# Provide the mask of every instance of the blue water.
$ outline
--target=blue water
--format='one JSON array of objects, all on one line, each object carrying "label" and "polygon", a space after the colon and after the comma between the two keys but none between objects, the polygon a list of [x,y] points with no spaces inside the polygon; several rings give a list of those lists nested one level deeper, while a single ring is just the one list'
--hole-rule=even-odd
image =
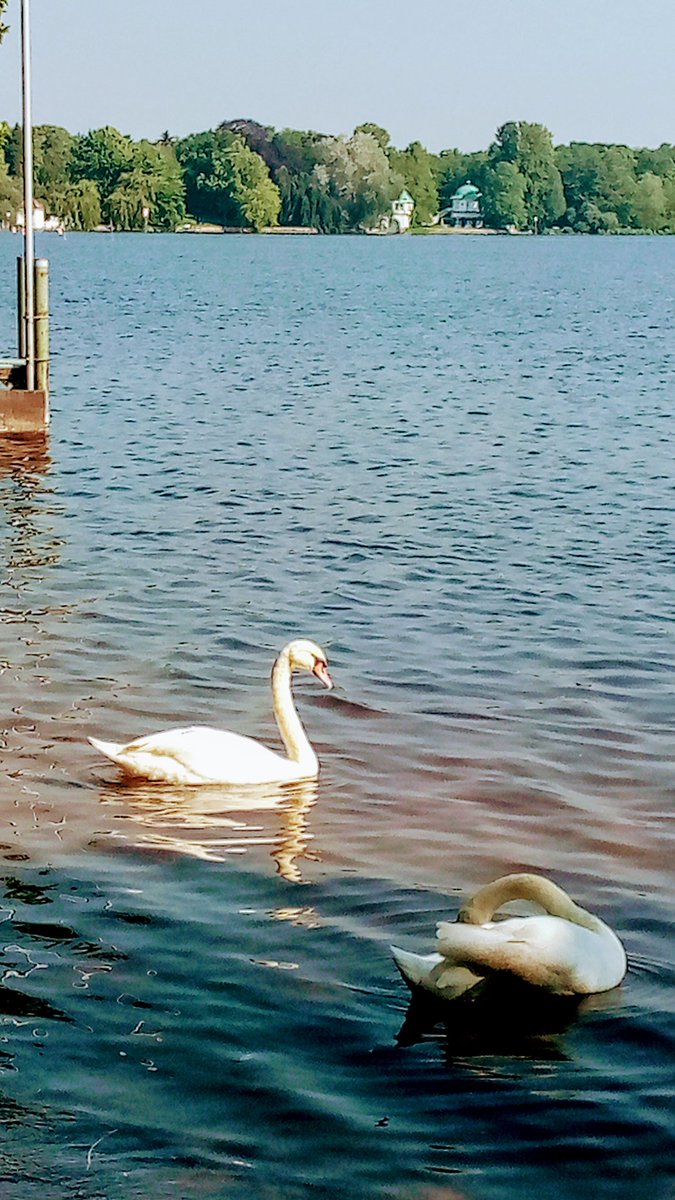
[{"label": "blue water", "polygon": [[[675,241],[661,238],[311,238],[69,235],[40,242],[52,272],[53,420],[49,437],[0,443],[2,745],[0,1107],[5,1124],[0,1183],[15,1198],[223,1197],[229,1200],[333,1200],[348,1190],[360,1200],[517,1200],[521,1197],[662,1200],[672,1196],[673,911],[672,862],[675,505],[673,455]],[[431,950],[434,924],[491,877],[522,868],[547,873],[616,929],[628,947],[629,971],[622,988],[564,1011],[439,1014],[413,1006],[389,956],[389,943]],[[337,691],[300,679],[295,696],[323,767],[318,784],[251,799],[217,790],[124,786],[86,743],[88,734],[122,740],[169,725],[206,721],[277,743],[267,677],[276,651],[293,636],[310,636],[326,647]],[[15,237],[0,236],[0,352],[13,353]]]}]

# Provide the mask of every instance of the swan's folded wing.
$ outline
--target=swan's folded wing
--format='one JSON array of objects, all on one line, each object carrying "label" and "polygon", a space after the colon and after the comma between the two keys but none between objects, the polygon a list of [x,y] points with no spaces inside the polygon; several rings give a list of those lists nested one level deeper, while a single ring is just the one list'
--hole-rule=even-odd
[{"label": "swan's folded wing", "polygon": [[565,921],[556,922],[557,929],[542,925],[539,918],[523,918],[522,920],[506,921],[494,925],[478,926],[461,923],[440,923],[437,928],[438,949],[449,961],[484,975],[501,974],[553,992],[569,994],[578,991],[575,980],[577,964],[573,941]]},{"label": "swan's folded wing", "polygon": [[228,780],[234,783],[258,782],[252,776],[254,772],[264,775],[267,768],[270,778],[275,778],[286,764],[284,759],[253,739],[232,732],[199,726],[167,730],[137,739],[120,748],[116,761],[131,768],[137,766],[141,771],[152,770],[153,762],[158,768],[170,768],[172,763],[183,772],[186,781],[221,781],[225,768]]},{"label": "swan's folded wing", "polygon": [[219,742],[229,735],[204,727],[195,726],[169,729],[135,739],[121,748],[125,755],[148,754],[163,757],[172,757],[186,766],[191,766],[195,754],[201,750],[212,748],[215,733]]}]

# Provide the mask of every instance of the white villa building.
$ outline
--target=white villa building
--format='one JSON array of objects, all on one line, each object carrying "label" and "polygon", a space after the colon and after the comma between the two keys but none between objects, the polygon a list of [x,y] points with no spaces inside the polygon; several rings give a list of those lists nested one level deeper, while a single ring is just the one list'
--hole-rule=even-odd
[{"label": "white villa building", "polygon": [[415,205],[412,196],[404,189],[396,199],[391,202],[391,215],[386,215],[381,218],[378,228],[372,232],[390,234],[396,234],[403,233],[409,230]]}]

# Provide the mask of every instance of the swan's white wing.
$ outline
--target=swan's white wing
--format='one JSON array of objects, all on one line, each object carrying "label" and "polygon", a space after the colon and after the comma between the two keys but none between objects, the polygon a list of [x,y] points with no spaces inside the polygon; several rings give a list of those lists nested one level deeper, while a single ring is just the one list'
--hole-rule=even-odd
[{"label": "swan's white wing", "polygon": [[437,928],[438,951],[452,964],[464,966],[481,974],[503,973],[558,994],[588,994],[611,989],[622,980],[626,967],[625,953],[616,935],[598,920],[598,930],[591,930],[558,917],[547,915],[513,918],[480,926],[467,923],[441,923]]},{"label": "swan's white wing", "polygon": [[129,773],[152,780],[176,783],[209,783],[256,784],[297,778],[297,764],[275,753],[254,740],[231,732],[198,726],[168,730],[134,740],[128,744],[119,746],[90,739],[95,746]]}]

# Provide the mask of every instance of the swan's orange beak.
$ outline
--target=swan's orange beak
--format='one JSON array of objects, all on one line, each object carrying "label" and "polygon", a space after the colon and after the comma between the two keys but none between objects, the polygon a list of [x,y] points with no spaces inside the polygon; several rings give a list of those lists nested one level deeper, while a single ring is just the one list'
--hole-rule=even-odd
[{"label": "swan's orange beak", "polygon": [[324,685],[329,690],[333,689],[334,685],[325,663],[317,659],[312,672]]}]

